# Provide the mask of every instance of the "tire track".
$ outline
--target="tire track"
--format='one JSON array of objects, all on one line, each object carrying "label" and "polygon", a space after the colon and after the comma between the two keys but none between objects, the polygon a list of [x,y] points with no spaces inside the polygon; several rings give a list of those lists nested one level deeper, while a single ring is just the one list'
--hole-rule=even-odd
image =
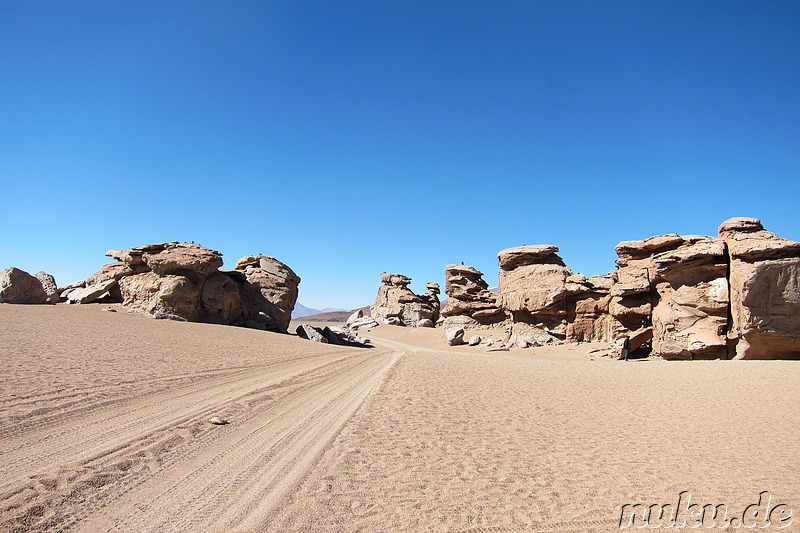
[{"label": "tire track", "polygon": [[47,474],[59,466],[84,464],[127,447],[153,434],[206,415],[224,405],[264,388],[273,387],[294,377],[351,356],[353,351],[344,351],[297,360],[287,361],[263,367],[246,369],[204,380],[171,390],[167,390],[99,409],[79,417],[67,417],[55,424],[51,421],[44,426],[0,439],[0,455],[3,459],[0,467],[0,501],[25,487],[31,478]]},{"label": "tire track", "polygon": [[[157,472],[138,486],[92,514],[77,526],[79,531],[246,531],[263,530],[273,512],[300,483],[325,449],[364,400],[380,382],[399,356],[396,352],[383,350],[353,356],[341,362],[335,370],[297,383],[293,390],[278,400],[261,404],[261,408],[247,418],[237,419],[231,425],[218,428],[217,435],[224,435],[212,442],[197,442],[169,467]],[[258,405],[257,394],[251,400]]]}]

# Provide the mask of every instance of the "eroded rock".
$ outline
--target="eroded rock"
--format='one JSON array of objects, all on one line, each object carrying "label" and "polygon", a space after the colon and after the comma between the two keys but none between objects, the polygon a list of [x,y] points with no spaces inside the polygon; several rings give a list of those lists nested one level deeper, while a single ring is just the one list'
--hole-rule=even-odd
[{"label": "eroded rock", "polygon": [[4,270],[0,271],[0,303],[23,304],[43,304],[47,302],[48,296],[40,280],[26,272],[15,267],[11,267]]}]

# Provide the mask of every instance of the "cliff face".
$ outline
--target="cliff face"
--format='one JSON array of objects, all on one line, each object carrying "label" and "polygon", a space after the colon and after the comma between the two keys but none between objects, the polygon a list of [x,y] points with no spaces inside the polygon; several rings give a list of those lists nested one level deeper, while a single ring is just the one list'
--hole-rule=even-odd
[{"label": "cliff face", "polygon": [[800,243],[780,238],[764,229],[758,218],[733,218],[720,225],[718,237],[673,234],[657,236],[640,241],[624,241],[617,246],[617,269],[608,274],[589,278],[572,272],[557,254],[558,248],[551,245],[521,246],[499,252],[499,294],[489,294],[479,272],[467,265],[450,265],[446,268],[448,304],[442,314],[455,325],[477,325],[476,315],[486,309],[495,323],[509,326],[518,345],[592,341],[618,342],[627,339],[631,350],[649,346],[651,353],[668,359],[765,358],[800,358]]}]

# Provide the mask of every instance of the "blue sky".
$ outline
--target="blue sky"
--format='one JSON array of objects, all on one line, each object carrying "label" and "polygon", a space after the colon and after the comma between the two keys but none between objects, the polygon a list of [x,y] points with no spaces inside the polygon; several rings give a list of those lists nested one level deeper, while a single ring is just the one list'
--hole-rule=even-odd
[{"label": "blue sky", "polygon": [[313,307],[357,307],[373,301],[381,270],[409,274],[418,293],[428,280],[442,283],[445,264],[463,261],[484,271],[489,284],[496,284],[496,252],[520,244],[555,244],[574,271],[592,275],[613,270],[617,242],[667,233],[714,234],[719,223],[732,216],[757,216],[778,235],[800,241],[798,198],[800,171],[800,5],[795,1],[636,1],[494,2],[302,2],[3,2],[0,8],[0,266],[49,271],[63,284],[85,277],[107,262],[103,251],[155,242],[189,239],[223,252],[228,268],[242,255],[265,253],[286,262],[302,277],[300,302]]}]

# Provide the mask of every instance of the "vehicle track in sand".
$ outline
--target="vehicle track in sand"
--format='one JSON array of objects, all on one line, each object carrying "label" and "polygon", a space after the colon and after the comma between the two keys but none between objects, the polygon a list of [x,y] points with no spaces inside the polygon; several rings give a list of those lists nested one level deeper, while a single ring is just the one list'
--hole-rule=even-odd
[{"label": "vehicle track in sand", "polygon": [[[0,440],[0,528],[11,530],[57,530],[190,531],[229,529],[235,526],[250,530],[258,529],[284,497],[301,482],[306,472],[399,356],[393,349],[348,350],[221,374],[136,399],[99,406],[90,412],[70,413],[26,427],[19,434]],[[228,426],[212,426],[205,421],[214,413],[232,421]]]}]

